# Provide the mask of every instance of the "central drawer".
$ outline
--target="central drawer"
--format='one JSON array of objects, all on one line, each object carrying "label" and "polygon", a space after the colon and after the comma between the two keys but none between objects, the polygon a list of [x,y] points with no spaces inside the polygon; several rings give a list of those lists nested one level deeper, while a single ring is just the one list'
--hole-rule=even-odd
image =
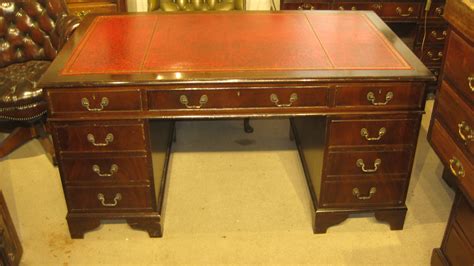
[{"label": "central drawer", "polygon": [[327,106],[327,101],[328,87],[299,87],[295,88],[275,88],[267,89],[257,88],[207,89],[195,89],[157,90],[148,92],[148,102],[150,110],[183,109],[189,109],[193,110],[200,109],[250,108],[269,108],[300,107]]},{"label": "central drawer", "polygon": [[420,3],[400,2],[362,2],[342,1],[344,2],[339,2],[334,5],[334,9],[339,10],[372,10],[383,19],[387,21],[400,20],[406,21],[409,20],[416,20],[420,15],[420,10],[421,8]]}]

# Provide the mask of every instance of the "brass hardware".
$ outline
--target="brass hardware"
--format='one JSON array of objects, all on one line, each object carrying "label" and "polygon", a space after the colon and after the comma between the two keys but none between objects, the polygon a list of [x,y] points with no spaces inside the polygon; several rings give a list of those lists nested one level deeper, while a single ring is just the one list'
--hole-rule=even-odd
[{"label": "brass hardware", "polygon": [[[346,9],[342,6],[339,6],[339,10],[344,10]],[[352,10],[354,11],[358,9],[354,6],[352,6],[351,9]]]},{"label": "brass hardware", "polygon": [[289,102],[288,104],[279,104],[279,99],[277,95],[272,93],[270,96],[270,100],[278,107],[288,107],[292,106],[293,103],[298,100],[298,97],[296,93],[293,93],[290,95]]},{"label": "brass hardware", "polygon": [[313,5],[310,3],[306,2],[306,3],[301,4],[303,5],[298,6],[298,10],[313,10],[315,9]]},{"label": "brass hardware", "polygon": [[440,37],[438,37],[438,33],[434,30],[431,32],[431,36],[435,39],[441,41],[441,40],[445,40],[446,36],[447,36],[447,31],[445,30],[442,32],[442,36]]},{"label": "brass hardware", "polygon": [[469,88],[470,88],[473,93],[474,91],[474,86],[472,84],[473,79],[474,81],[474,76],[470,76],[469,78],[468,76],[468,82]]},{"label": "brass hardware", "polygon": [[373,92],[369,92],[367,95],[367,100],[373,104],[371,105],[376,105],[376,106],[389,104],[388,103],[391,99],[392,101],[393,96],[393,92],[389,91],[386,95],[385,98],[385,102],[375,102],[375,94]]},{"label": "brass hardware", "polygon": [[105,203],[105,197],[102,193],[98,193],[100,194],[97,194],[97,199],[101,202],[102,206],[107,207],[113,207],[117,206],[119,200],[120,201],[122,199],[122,195],[120,193],[116,193],[116,194],[113,200],[113,203]]},{"label": "brass hardware", "polygon": [[199,105],[188,105],[189,103],[189,101],[186,95],[181,95],[179,100],[181,104],[185,105],[186,108],[191,109],[199,109],[203,107],[208,101],[208,97],[207,95],[203,95],[201,96],[199,101]]},{"label": "brass hardware", "polygon": [[435,10],[435,14],[438,14],[436,15],[441,16],[443,13],[443,8],[441,7],[437,7]]},{"label": "brass hardware", "polygon": [[95,164],[92,167],[92,171],[96,173],[98,176],[103,177],[108,177],[112,176],[116,173],[118,172],[118,165],[114,164],[112,164],[110,168],[109,173],[101,173],[101,170],[99,166]]},{"label": "brass hardware", "polygon": [[[465,176],[465,172],[462,164],[457,158],[453,156],[452,159],[449,160],[449,164],[451,172],[457,177],[463,177]],[[456,168],[458,169],[455,169]]]},{"label": "brass hardware", "polygon": [[95,146],[106,146],[110,144],[114,139],[114,135],[111,133],[106,134],[105,143],[97,143],[96,144],[94,135],[93,135],[89,133],[87,136],[87,140],[92,144]]},{"label": "brass hardware", "polygon": [[360,132],[362,137],[365,137],[366,140],[371,141],[377,141],[381,139],[382,137],[386,132],[386,128],[385,127],[381,127],[383,128],[380,128],[378,133],[378,137],[369,137],[369,134],[367,129],[366,128],[362,128]]},{"label": "brass hardware", "polygon": [[[469,141],[474,141],[474,129],[471,129],[469,125],[468,125],[466,121],[462,121],[462,122],[458,124],[458,133],[461,138],[465,143],[467,146]],[[463,131],[466,132],[467,132],[468,136],[464,135]]]},{"label": "brass hardware", "polygon": [[369,195],[367,196],[361,196],[358,188],[353,188],[352,193],[357,199],[362,200],[367,200],[371,199],[373,195],[377,192],[376,187],[371,187],[369,191]]},{"label": "brass hardware", "polygon": [[103,97],[101,100],[100,104],[100,108],[90,108],[90,104],[88,99],[86,98],[82,98],[81,100],[82,106],[86,108],[89,111],[101,111],[105,108],[104,107],[108,106],[109,102],[109,99],[107,97]]},{"label": "brass hardware", "polygon": [[438,51],[437,57],[434,57],[434,55],[432,51],[428,51],[427,54],[427,55],[431,60],[432,61],[438,61],[442,59],[443,54],[444,53],[440,51],[439,53]]},{"label": "brass hardware", "polygon": [[373,8],[377,10],[381,10],[383,6],[381,3],[376,3],[372,5]]},{"label": "brass hardware", "polygon": [[377,158],[374,162],[374,168],[372,169],[366,169],[365,166],[363,159],[358,159],[356,162],[356,166],[360,168],[365,173],[372,173],[377,171],[381,163],[381,159]]},{"label": "brass hardware", "polygon": [[403,12],[401,7],[397,7],[396,10],[396,11],[399,16],[406,17],[411,16],[414,10],[412,7],[409,7],[407,11],[409,13],[403,13]]},{"label": "brass hardware", "polygon": [[74,13],[77,16],[82,20],[90,13],[91,13],[91,10],[80,10],[82,11],[78,11]]}]

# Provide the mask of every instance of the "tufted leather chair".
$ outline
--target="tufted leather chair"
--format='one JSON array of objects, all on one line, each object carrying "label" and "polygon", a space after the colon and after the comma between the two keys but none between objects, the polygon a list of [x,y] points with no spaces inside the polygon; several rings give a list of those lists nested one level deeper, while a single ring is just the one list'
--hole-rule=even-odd
[{"label": "tufted leather chair", "polygon": [[148,0],[148,11],[155,11],[159,10],[164,11],[222,11],[241,10],[245,10],[245,0]]},{"label": "tufted leather chair", "polygon": [[2,123],[2,129],[13,128],[5,140],[0,143],[0,158],[4,157],[15,149],[31,139],[38,137],[46,150],[53,155],[53,147],[47,133],[44,121],[47,108],[42,89],[37,85],[40,78],[72,32],[79,24],[79,18],[68,14],[66,3],[62,0],[30,0],[18,1],[0,1],[0,119]]}]

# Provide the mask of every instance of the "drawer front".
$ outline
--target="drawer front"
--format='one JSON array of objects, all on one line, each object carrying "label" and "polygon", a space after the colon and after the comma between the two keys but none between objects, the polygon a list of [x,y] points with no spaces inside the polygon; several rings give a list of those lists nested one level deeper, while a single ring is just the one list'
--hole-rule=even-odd
[{"label": "drawer front", "polygon": [[445,251],[446,256],[448,260],[451,265],[474,265],[474,249],[467,243],[461,230],[455,225],[450,231],[446,242]]},{"label": "drawer front", "polygon": [[371,86],[355,85],[341,85],[336,87],[335,98],[335,105],[345,107],[358,107],[378,109],[385,109],[404,108],[417,109],[421,108],[424,95],[424,86],[421,84],[379,84]]},{"label": "drawer front", "polygon": [[329,146],[356,146],[398,144],[411,144],[415,142],[417,138],[418,129],[420,121],[419,119],[368,119],[364,120],[332,120],[330,125]]},{"label": "drawer front", "polygon": [[471,205],[474,205],[474,167],[453,141],[448,133],[440,123],[436,117],[432,122],[431,134],[429,138],[432,146],[443,163],[456,177],[456,179],[462,191],[469,201]]},{"label": "drawer front", "polygon": [[[432,2],[430,9],[427,15],[427,19],[432,20],[437,20],[444,21],[443,17],[444,11],[444,5],[445,5],[444,1],[439,1],[441,2]],[[423,16],[424,18],[424,13]]]},{"label": "drawer front", "polygon": [[420,12],[420,3],[398,2],[383,2],[385,3],[377,2],[348,2],[339,2],[334,5],[334,9],[339,10],[372,10],[384,20],[415,20],[419,18]]},{"label": "drawer front", "polygon": [[101,212],[132,211],[152,210],[152,195],[150,187],[146,186],[126,187],[81,187],[69,186],[65,188],[68,207],[71,212],[86,212],[97,211]]},{"label": "drawer front", "polygon": [[403,204],[405,197],[405,193],[407,186],[407,180],[403,179],[397,180],[389,180],[377,178],[366,180],[342,181],[329,181],[324,183],[323,193],[321,203],[323,206],[332,207],[358,207],[378,205],[398,205]]},{"label": "drawer front", "polygon": [[[442,24],[444,25],[439,25],[427,26],[426,29],[425,46],[428,45],[444,45],[445,42],[447,37],[448,32],[448,28],[447,25]],[[419,25],[418,32],[416,39],[416,44],[421,45],[423,41],[424,31],[424,27]]]},{"label": "drawer front", "polygon": [[327,106],[327,87],[293,88],[269,89],[242,89],[220,90],[167,90],[153,91],[148,94],[148,102],[151,110],[181,109],[186,110],[209,109],[242,108],[255,108],[264,107],[269,108],[273,107],[277,108],[286,107],[300,107],[323,106]]},{"label": "drawer front", "polygon": [[150,182],[148,171],[148,161],[146,156],[129,156],[127,157],[109,157],[105,158],[101,157],[95,158],[63,158],[61,162],[61,167],[66,184],[73,183],[93,183],[114,184],[123,183]]},{"label": "drawer front", "polygon": [[431,67],[436,66],[436,67],[441,65],[444,54],[444,46],[425,46],[422,52],[421,50],[421,46],[417,46],[416,48],[415,46],[415,53],[421,60],[424,64]]},{"label": "drawer front", "polygon": [[447,83],[443,81],[437,98],[436,113],[443,122],[452,138],[456,140],[460,148],[464,151],[467,158],[474,164],[474,106],[469,106],[461,99],[457,95],[453,89]]},{"label": "drawer front", "polygon": [[48,93],[50,108],[52,113],[99,113],[117,111],[137,111],[142,110],[142,104],[140,92],[139,90],[108,90],[106,89],[96,90],[70,89],[72,90],[50,91]]},{"label": "drawer front", "polygon": [[451,31],[449,41],[448,39],[447,57],[446,57],[444,73],[446,79],[453,83],[458,90],[474,105],[474,47],[467,45],[469,44],[453,31]]},{"label": "drawer front", "polygon": [[455,219],[458,224],[471,248],[472,249],[474,249],[474,208],[469,206],[466,200],[462,195],[457,203],[456,212],[456,217]]},{"label": "drawer front", "polygon": [[282,0],[281,9],[282,10],[326,10],[330,9],[330,4],[328,3],[311,2],[307,1],[303,2],[283,2]]},{"label": "drawer front", "polygon": [[361,175],[363,176],[376,175],[380,178],[388,174],[406,174],[409,172],[409,168],[412,158],[412,153],[408,150],[403,150],[399,151],[362,151],[340,152],[329,152],[327,160],[326,173],[328,177],[332,176],[349,175]]},{"label": "drawer front", "polygon": [[64,124],[60,126],[55,126],[60,150],[63,152],[96,152],[119,151],[145,151],[146,149],[144,124],[140,123],[105,124],[100,122],[95,123],[79,124]]}]

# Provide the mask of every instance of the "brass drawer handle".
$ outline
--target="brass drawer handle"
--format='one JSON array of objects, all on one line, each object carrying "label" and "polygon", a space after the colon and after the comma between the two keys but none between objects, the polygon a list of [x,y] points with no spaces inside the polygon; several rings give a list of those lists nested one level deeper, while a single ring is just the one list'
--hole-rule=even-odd
[{"label": "brass drawer handle", "polygon": [[103,97],[101,100],[100,104],[100,108],[90,108],[90,104],[88,99],[86,98],[82,98],[81,100],[82,106],[86,108],[89,111],[101,111],[105,108],[104,107],[108,106],[109,102],[109,99],[107,97]]},{"label": "brass drawer handle", "polygon": [[371,187],[369,191],[369,195],[367,196],[361,196],[358,188],[353,188],[352,193],[357,199],[362,200],[370,200],[375,193],[377,192],[376,187]]},{"label": "brass drawer handle", "polygon": [[[465,143],[467,145],[469,141],[474,141],[474,129],[471,129],[471,128],[467,123],[466,121],[462,121],[462,122],[458,124],[458,133],[461,138]],[[463,133],[466,132],[467,132],[467,136]]]},{"label": "brass drawer handle", "polygon": [[199,101],[199,105],[189,105],[189,101],[186,95],[181,95],[179,100],[181,104],[185,105],[186,108],[191,109],[199,109],[203,107],[208,101],[208,97],[207,95],[203,95],[201,96]]},{"label": "brass drawer handle", "polygon": [[270,100],[278,107],[288,107],[292,106],[293,103],[298,100],[298,97],[296,93],[293,93],[290,95],[289,102],[288,104],[279,104],[279,99],[277,95],[272,93],[270,96]]},{"label": "brass drawer handle", "polygon": [[441,51],[437,53],[437,57],[434,57],[434,55],[432,51],[428,51],[427,54],[431,61],[438,61],[442,59],[443,53],[442,51],[441,53]]},{"label": "brass drawer handle", "polygon": [[397,7],[396,10],[397,14],[400,16],[404,17],[408,17],[412,15],[414,10],[412,7],[409,7],[407,11],[409,13],[403,13],[402,9],[401,7]]},{"label": "brass drawer handle", "polygon": [[[345,10],[346,9],[342,6],[338,6],[340,7],[337,9],[341,10]],[[354,6],[352,6],[351,9],[353,11],[357,10],[358,9]]]},{"label": "brass drawer handle", "polygon": [[117,206],[119,200],[120,201],[122,199],[122,195],[119,193],[116,194],[113,200],[113,203],[105,203],[105,197],[102,193],[98,193],[100,194],[97,194],[97,199],[101,202],[102,206],[107,207],[113,207]]},{"label": "brass drawer handle", "polygon": [[313,5],[310,3],[306,3],[308,2],[301,4],[303,5],[298,6],[298,10],[313,10],[315,9]]},{"label": "brass drawer handle", "polygon": [[442,32],[442,36],[440,37],[438,37],[438,33],[434,30],[431,32],[431,36],[435,39],[441,41],[441,40],[445,40],[446,36],[447,36],[447,31],[445,30]]},{"label": "brass drawer handle", "polygon": [[367,100],[374,105],[378,106],[381,105],[385,105],[392,100],[393,96],[393,92],[389,91],[386,95],[385,98],[385,102],[375,102],[375,94],[373,92],[369,92],[367,95]]},{"label": "brass drawer handle", "polygon": [[381,10],[383,6],[381,3],[376,3],[372,5],[372,8],[376,10]]},{"label": "brass drawer handle", "polygon": [[441,16],[443,13],[443,7],[437,7],[435,10],[435,14],[439,16]]},{"label": "brass drawer handle", "polygon": [[105,143],[97,143],[96,144],[94,135],[93,135],[89,133],[87,136],[87,140],[92,144],[95,146],[106,146],[110,144],[114,139],[114,135],[111,133],[106,134]]},{"label": "brass drawer handle", "polygon": [[381,159],[377,158],[374,162],[374,168],[372,169],[366,169],[365,166],[363,159],[358,159],[356,162],[356,166],[360,168],[365,173],[373,173],[377,171],[381,163]]},{"label": "brass drawer handle", "polygon": [[468,83],[469,87],[471,90],[471,92],[474,92],[474,86],[472,84],[473,79],[474,81],[474,76],[470,76],[469,78],[468,76]]},{"label": "brass drawer handle", "polygon": [[103,177],[108,177],[112,176],[119,171],[117,170],[119,169],[117,164],[112,164],[110,168],[109,173],[101,173],[101,170],[99,166],[95,164],[92,167],[92,171],[96,173],[98,176]]},{"label": "brass drawer handle", "polygon": [[83,19],[90,13],[91,13],[91,10],[80,10],[82,11],[78,11],[74,13],[77,16],[82,20]]},{"label": "brass drawer handle", "polygon": [[465,172],[462,164],[457,158],[453,156],[452,159],[449,160],[449,164],[451,172],[457,177],[463,177],[465,176]]},{"label": "brass drawer handle", "polygon": [[383,128],[380,128],[378,133],[378,137],[369,137],[369,134],[367,129],[366,128],[362,128],[360,132],[361,136],[365,138],[366,140],[371,141],[377,141],[381,139],[382,137],[386,132],[386,128],[385,127],[381,127]]}]

